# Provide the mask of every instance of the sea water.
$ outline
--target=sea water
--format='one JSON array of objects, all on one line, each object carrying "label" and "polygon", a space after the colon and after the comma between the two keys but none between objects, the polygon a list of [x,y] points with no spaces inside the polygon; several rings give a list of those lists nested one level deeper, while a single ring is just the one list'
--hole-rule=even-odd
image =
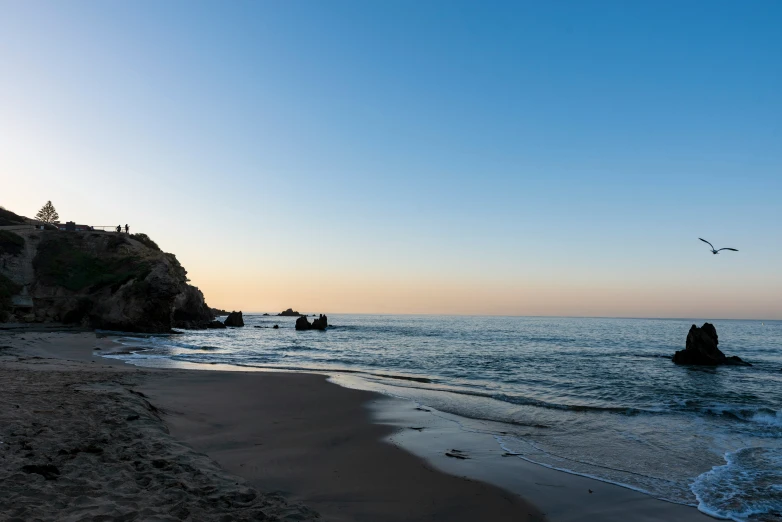
[{"label": "sea water", "polygon": [[630,487],[662,499],[694,505],[706,513],[735,520],[777,520],[782,512],[782,321],[715,321],[722,351],[753,363],[751,367],[690,367],[674,365],[669,356],[683,347],[689,327],[700,320],[502,317],[330,315],[328,331],[294,331],[294,318],[245,314],[245,328],[185,332],[177,336],[122,336],[121,342],[144,350],[116,356],[144,366],[175,366],[180,363],[225,364],[236,366],[347,374],[368,388],[415,400],[433,408],[480,421],[496,433],[496,439],[505,451],[542,465]]}]

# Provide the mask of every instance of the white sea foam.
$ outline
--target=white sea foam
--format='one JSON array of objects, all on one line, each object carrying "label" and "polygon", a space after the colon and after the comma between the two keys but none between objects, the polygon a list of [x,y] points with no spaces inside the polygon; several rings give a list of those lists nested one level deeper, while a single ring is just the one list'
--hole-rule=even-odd
[{"label": "white sea foam", "polygon": [[750,420],[757,423],[782,428],[782,410],[778,410],[775,414],[765,413],[757,413],[752,416]]},{"label": "white sea foam", "polygon": [[766,515],[782,512],[782,449],[767,447],[749,447],[725,454],[726,465],[717,466],[696,478],[691,487],[698,501],[699,510],[712,516],[743,522],[754,520],[767,520]]}]

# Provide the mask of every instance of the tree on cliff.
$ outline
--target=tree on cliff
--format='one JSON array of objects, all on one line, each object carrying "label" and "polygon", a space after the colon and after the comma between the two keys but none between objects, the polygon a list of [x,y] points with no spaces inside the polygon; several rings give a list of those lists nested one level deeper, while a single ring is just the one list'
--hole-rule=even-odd
[{"label": "tree on cliff", "polygon": [[36,219],[37,219],[45,223],[57,223],[59,219],[59,216],[51,202],[52,201],[48,201],[39,211],[36,215]]}]

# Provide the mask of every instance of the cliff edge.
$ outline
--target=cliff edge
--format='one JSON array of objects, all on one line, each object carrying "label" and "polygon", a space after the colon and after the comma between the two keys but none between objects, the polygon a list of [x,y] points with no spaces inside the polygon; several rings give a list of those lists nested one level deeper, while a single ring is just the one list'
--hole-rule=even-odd
[{"label": "cliff edge", "polygon": [[62,322],[102,329],[154,333],[168,332],[175,328],[204,328],[214,318],[201,291],[188,283],[187,273],[173,254],[161,252],[152,241],[141,242],[128,235],[113,232],[41,230],[31,225],[0,226],[0,322]]}]

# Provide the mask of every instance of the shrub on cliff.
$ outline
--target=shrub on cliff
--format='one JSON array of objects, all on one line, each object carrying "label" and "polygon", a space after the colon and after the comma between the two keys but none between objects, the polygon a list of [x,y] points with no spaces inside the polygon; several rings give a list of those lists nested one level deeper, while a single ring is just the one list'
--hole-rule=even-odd
[{"label": "shrub on cliff", "polygon": [[37,256],[33,259],[33,266],[40,281],[48,285],[60,286],[73,291],[101,288],[107,286],[117,287],[134,278],[142,279],[148,275],[150,270],[148,264],[131,255],[96,256],[90,253],[75,236],[53,238],[39,245]]},{"label": "shrub on cliff", "polygon": [[0,321],[5,320],[7,313],[11,308],[11,297],[16,294],[21,290],[21,286],[15,283],[0,273]]},{"label": "shrub on cliff", "polygon": [[0,254],[5,254],[18,255],[23,250],[25,239],[11,231],[4,230],[0,230]]},{"label": "shrub on cliff", "polygon": [[158,251],[162,251],[159,247],[147,234],[143,233],[133,233],[135,234],[130,234],[130,238],[140,242],[149,248]]}]

